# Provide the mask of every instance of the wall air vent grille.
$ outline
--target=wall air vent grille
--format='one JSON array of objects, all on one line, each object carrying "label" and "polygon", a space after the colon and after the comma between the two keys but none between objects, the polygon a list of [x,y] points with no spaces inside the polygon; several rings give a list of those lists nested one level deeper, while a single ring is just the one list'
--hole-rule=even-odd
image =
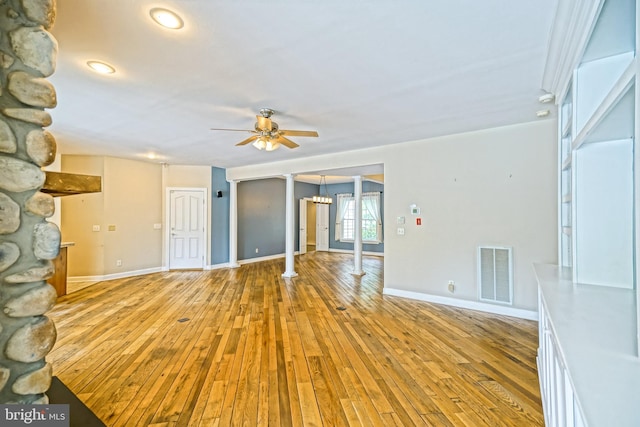
[{"label": "wall air vent grille", "polygon": [[507,304],[512,304],[513,285],[512,276],[512,249],[507,247],[500,247],[482,246],[478,248],[478,269],[479,299],[485,301],[489,301]]}]

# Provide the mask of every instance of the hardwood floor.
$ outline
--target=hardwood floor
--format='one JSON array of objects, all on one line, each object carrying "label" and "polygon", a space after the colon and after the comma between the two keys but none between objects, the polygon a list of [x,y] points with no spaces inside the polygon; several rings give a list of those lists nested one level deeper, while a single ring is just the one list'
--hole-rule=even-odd
[{"label": "hardwood floor", "polygon": [[204,272],[173,272],[102,282],[61,298],[50,314],[58,329],[58,342],[48,357],[57,376],[109,426],[307,426],[322,425],[411,426],[543,426],[536,367],[537,323],[528,321],[382,295],[383,258],[363,257],[365,276],[360,278],[350,275],[353,265],[351,255],[316,252],[295,258],[298,278],[283,280],[284,259],[243,265],[240,269],[223,269]]}]

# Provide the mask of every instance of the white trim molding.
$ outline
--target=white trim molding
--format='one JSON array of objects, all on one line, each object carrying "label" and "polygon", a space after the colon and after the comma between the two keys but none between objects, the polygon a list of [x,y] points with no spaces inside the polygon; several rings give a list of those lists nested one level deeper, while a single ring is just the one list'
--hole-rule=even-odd
[{"label": "white trim molding", "polygon": [[[239,265],[241,265],[259,262],[277,259],[283,258],[287,258],[285,253],[280,253],[282,254],[277,254],[266,256],[261,257],[251,258],[240,260],[237,261]],[[294,255],[296,255],[299,253],[295,250]]]},{"label": "white trim molding", "polygon": [[586,47],[586,44],[595,24],[596,19],[605,0],[568,0],[558,2],[555,16],[550,35],[548,51],[542,81],[542,88],[548,92],[556,95],[556,100],[561,99],[566,91],[574,70]]},{"label": "white trim molding", "polygon": [[[341,253],[353,254],[354,252],[353,250],[345,249],[341,249],[329,248],[328,252]],[[384,257],[384,253],[383,252],[363,251],[362,253],[363,255],[374,256]]]},{"label": "white trim molding", "polygon": [[415,292],[384,287],[383,291],[383,295],[395,296],[444,305],[502,315],[536,321],[538,320],[538,312],[501,305],[490,304],[477,301],[459,299]]},{"label": "white trim molding", "polygon": [[76,276],[68,277],[67,283],[94,282],[104,281],[125,278],[144,275],[166,271],[161,267],[155,267],[146,269],[102,275],[90,276]]}]

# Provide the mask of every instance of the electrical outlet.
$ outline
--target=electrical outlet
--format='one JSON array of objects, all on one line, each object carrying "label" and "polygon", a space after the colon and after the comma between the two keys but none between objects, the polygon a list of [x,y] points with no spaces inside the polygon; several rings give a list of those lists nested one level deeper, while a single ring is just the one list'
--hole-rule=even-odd
[{"label": "electrical outlet", "polygon": [[255,251],[256,254],[259,253],[259,248],[256,248]]},{"label": "electrical outlet", "polygon": [[117,260],[116,262],[116,266],[120,267],[121,265],[122,267],[122,260]]},{"label": "electrical outlet", "polygon": [[455,288],[454,281],[450,280],[448,283],[448,291],[452,293],[454,293]]},{"label": "electrical outlet", "polygon": [[93,225],[92,227],[92,231],[95,232],[99,232],[100,230],[100,225]]}]

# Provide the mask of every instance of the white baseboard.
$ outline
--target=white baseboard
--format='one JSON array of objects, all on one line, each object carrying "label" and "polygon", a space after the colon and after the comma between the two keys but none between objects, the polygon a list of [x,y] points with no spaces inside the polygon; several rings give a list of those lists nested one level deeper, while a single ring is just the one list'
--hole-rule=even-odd
[{"label": "white baseboard", "polygon": [[116,273],[104,275],[88,276],[72,276],[67,278],[67,283],[92,282],[96,282],[124,278],[145,275],[165,271],[162,267],[154,267],[154,268]]},{"label": "white baseboard", "polygon": [[[287,256],[283,253],[279,254],[278,254],[260,257],[246,259],[242,260],[238,260],[238,263],[241,265],[259,262],[277,259],[284,258]],[[294,254],[294,255],[298,255],[298,254],[297,250]]]},{"label": "white baseboard", "polygon": [[[247,264],[271,260],[285,258],[287,254],[281,253],[267,256],[251,258],[237,261],[239,265]],[[206,270],[212,270],[216,269],[229,268],[231,267],[229,263],[222,263],[220,264],[210,265],[205,267]],[[349,250],[333,249],[330,248],[328,252],[344,253],[348,253],[353,254],[353,250]],[[384,253],[374,252],[370,252],[364,251],[362,255],[380,256],[384,256]],[[300,251],[295,251],[293,256],[298,256]]]},{"label": "white baseboard", "polygon": [[466,300],[427,294],[390,288],[385,287],[383,290],[384,295],[396,296],[433,303],[446,305],[496,314],[520,318],[528,320],[538,321],[538,312],[510,307],[490,304],[476,301]]},{"label": "white baseboard", "polygon": [[226,262],[228,263],[222,263],[218,264],[208,265],[205,267],[205,270],[214,270],[226,268],[230,268],[231,267],[230,263]]},{"label": "white baseboard", "polygon": [[[354,250],[349,250],[339,249],[329,248],[329,252],[354,254]],[[362,253],[363,255],[374,256],[384,257],[384,253],[382,252],[363,251]]]}]

